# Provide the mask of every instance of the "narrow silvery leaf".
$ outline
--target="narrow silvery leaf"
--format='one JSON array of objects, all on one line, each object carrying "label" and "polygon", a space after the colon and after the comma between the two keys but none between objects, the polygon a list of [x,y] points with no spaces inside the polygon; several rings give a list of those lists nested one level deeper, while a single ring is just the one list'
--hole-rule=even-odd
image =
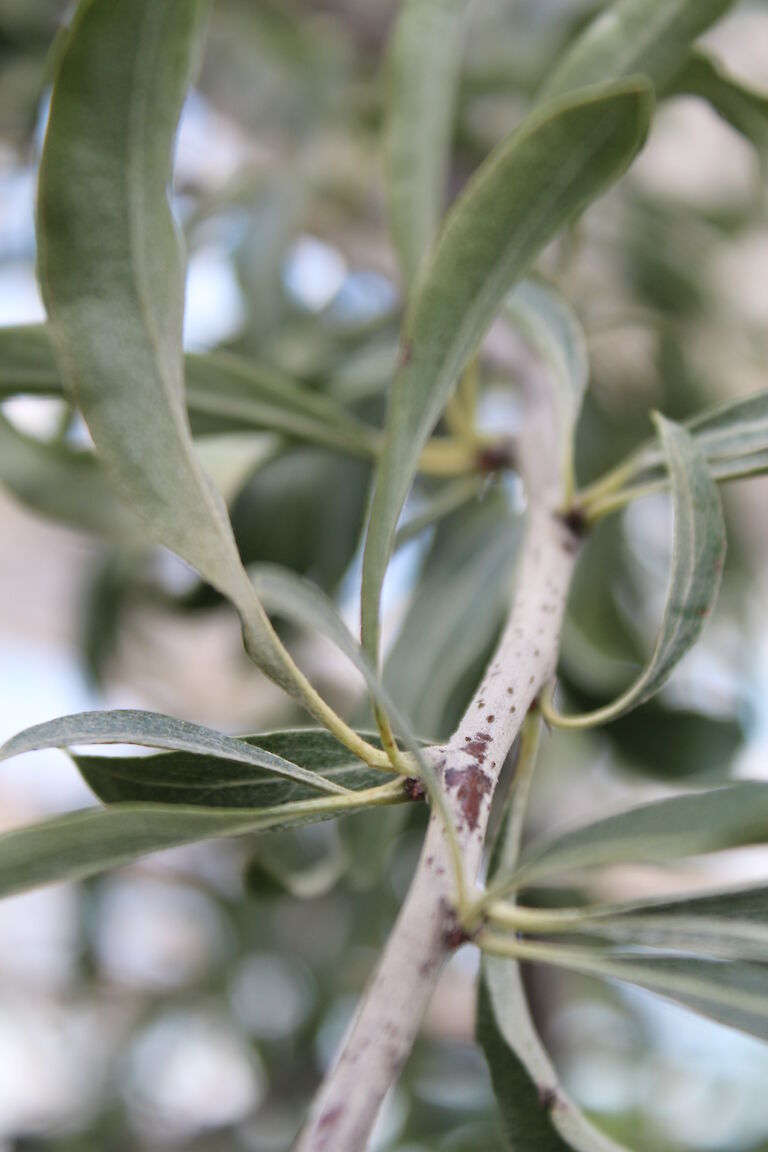
[{"label": "narrow silvery leaf", "polygon": [[650,947],[707,954],[718,957],[768,962],[768,890],[763,885],[748,888],[668,898],[660,897],[568,910],[569,930],[597,935],[616,942],[638,944]]},{"label": "narrow silvery leaf", "polygon": [[577,316],[565,298],[553,287],[539,280],[529,279],[521,283],[508,297],[505,307],[506,314],[521,331],[549,368],[557,399],[564,488],[568,501],[574,486],[573,465],[574,437],[584,395],[588,384],[589,370],[586,340]]},{"label": "narrow silvery leaf", "polygon": [[361,675],[372,698],[396,727],[408,751],[412,754],[435,807],[439,811],[450,836],[455,837],[452,818],[446,804],[442,788],[429,761],[422,753],[422,746],[411,730],[410,724],[396,705],[363,651],[340,616],[334,604],[314,585],[292,572],[269,565],[253,565],[248,570],[260,596],[269,610],[304,628],[316,631],[330,639],[351,662]]},{"label": "narrow silvery leaf", "polygon": [[706,916],[679,914],[675,912],[585,918],[580,930],[586,935],[622,944],[662,950],[667,952],[697,954],[716,958],[768,962],[768,925]]},{"label": "narrow silvery leaf", "polygon": [[476,1031],[478,1041],[487,1059],[503,1131],[513,1152],[565,1152],[568,1148],[581,1152],[626,1152],[625,1148],[617,1144],[591,1124],[560,1085],[555,1068],[543,1046],[533,1024],[522,983],[519,966],[515,961],[487,955],[484,959],[479,992]]},{"label": "narrow silvery leaf", "polygon": [[160,714],[133,710],[118,710],[75,714],[33,726],[14,736],[0,748],[0,761],[19,754],[43,748],[90,744],[124,743],[157,748],[167,748],[222,758],[253,766],[274,774],[305,783],[321,791],[344,795],[346,789],[315,773],[241,740],[223,735],[213,730]]},{"label": "narrow silvery leaf", "polygon": [[404,325],[401,362],[390,401],[385,446],[378,473],[364,556],[362,618],[364,646],[374,663],[378,657],[379,600],[385,570],[393,546],[397,522],[416,469],[420,452],[448,399],[465,364],[477,348],[505,296],[543,247],[626,169],[646,136],[652,104],[649,87],[643,80],[632,80],[590,91],[536,112],[484,162],[455,204],[419,280]]},{"label": "narrow silvery leaf", "polygon": [[[728,479],[739,475],[742,468],[749,466],[741,461],[757,458],[768,450],[768,390],[762,390],[747,396],[723,402],[698,414],[684,422],[684,426],[693,436],[700,451],[705,456],[716,479]],[[653,442],[642,446],[618,467],[628,479],[641,479],[644,483],[661,476],[664,463],[663,451]]]},{"label": "narrow silvery leaf", "polygon": [[66,388],[73,394],[87,422],[102,463],[157,540],[177,553],[234,603],[242,619],[245,647],[256,663],[324,723],[344,727],[298,671],[272,629],[241,564],[225,505],[196,458],[185,407],[182,341],[184,266],[181,242],[168,199],[173,141],[195,54],[197,31],[205,6],[203,0],[83,0],[66,30],[58,56],[46,139],[41,163],[38,202],[39,275]]},{"label": "narrow silvery leaf", "polygon": [[168,200],[172,148],[181,106],[187,88],[204,4],[197,0],[88,0],[78,6],[60,51],[41,166],[39,191],[40,279],[64,380],[84,415],[104,465],[158,540],[175,551],[224,593],[241,602],[244,578],[226,516],[194,453],[185,411],[182,342],[184,263],[180,239]]},{"label": "narrow silvery leaf", "polygon": [[768,838],[768,783],[746,781],[702,792],[679,796],[634,808],[569,832],[543,845],[533,845],[523,856],[515,878],[516,882],[524,884],[554,873],[624,862],[650,863],[719,851],[751,844],[763,844]]},{"label": "narrow silvery leaf", "polygon": [[[274,369],[228,352],[185,354],[186,403],[194,435],[250,429],[277,432],[298,440],[321,444],[358,455],[371,456],[377,451],[376,431],[350,415],[341,404],[300,384]],[[0,398],[26,394],[67,398],[67,391],[54,352],[49,325],[0,328]]]},{"label": "narrow silvery leaf", "polygon": [[61,375],[55,360],[47,327],[39,324],[12,327],[0,326],[0,399],[22,394],[59,397],[63,394]]},{"label": "narrow silvery leaf", "polygon": [[186,399],[194,431],[207,420],[213,431],[247,428],[278,432],[298,440],[324,445],[357,455],[372,456],[377,449],[376,431],[352,416],[332,398],[300,385],[285,375],[229,353],[213,352],[207,354],[186,356]]},{"label": "narrow silvery leaf", "polygon": [[639,705],[655,694],[669,678],[675,667],[698,640],[715,603],[720,585],[726,545],[725,530],[719,494],[706,462],[691,435],[680,426],[658,415],[655,419],[666,460],[671,486],[674,515],[673,553],[669,585],[660,632],[649,663],[635,682],[612,703],[583,715],[573,716],[551,713],[553,721],[564,727],[584,727],[605,723]]},{"label": "narrow silvery leaf", "polygon": [[[316,787],[300,780],[277,777],[260,767],[211,754],[178,750],[150,756],[110,756],[78,753],[70,754],[87,783],[104,804],[132,803],[177,804],[196,807],[255,808],[263,809],[316,796]],[[320,729],[295,729],[240,737],[239,740],[314,773],[348,790],[374,787],[383,781],[381,770],[365,767],[327,731]]]},{"label": "narrow silvery leaf", "polygon": [[564,947],[525,941],[519,952],[529,960],[547,963],[582,974],[631,983],[679,1003],[704,1016],[762,1039],[768,1039],[768,967],[764,965],[682,957],[651,956],[625,953],[607,953],[583,947]]},{"label": "narrow silvery leaf", "polygon": [[[0,835],[0,898],[42,885],[67,880],[81,879],[130,862],[150,853],[215,837],[229,837],[309,823],[364,809],[374,802],[369,791],[364,799],[353,793],[281,805],[263,810],[233,810],[147,804],[129,805],[117,804],[106,809],[85,810]],[[376,803],[397,802],[391,785],[384,785],[392,794],[387,797],[381,794]]]},{"label": "narrow silvery leaf", "polygon": [[99,461],[93,453],[60,442],[48,443],[31,438],[18,431],[0,412],[0,484],[31,510],[42,515],[123,543],[142,539],[143,527],[105,481]]},{"label": "narrow silvery leaf", "polygon": [[438,231],[446,198],[454,114],[459,77],[463,33],[468,5],[467,0],[403,0],[394,28],[388,64],[388,107],[385,143],[385,157],[390,224],[405,284],[410,286]]},{"label": "narrow silvery leaf", "polygon": [[719,66],[717,62],[702,52],[697,51],[690,54],[674,82],[675,93],[699,96],[707,101],[719,116],[750,141],[763,156],[768,149],[768,98],[764,93],[751,89]]},{"label": "narrow silvery leaf", "polygon": [[642,73],[649,76],[661,92],[677,75],[692,42],[721,17],[733,5],[733,0],[618,0],[599,13],[567,50],[561,62],[549,76],[540,95],[544,100],[608,79]]}]

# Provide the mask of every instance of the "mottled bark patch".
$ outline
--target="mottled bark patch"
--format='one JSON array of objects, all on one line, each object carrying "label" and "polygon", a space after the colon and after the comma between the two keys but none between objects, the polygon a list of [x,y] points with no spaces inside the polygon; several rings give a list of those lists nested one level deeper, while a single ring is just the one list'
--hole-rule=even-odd
[{"label": "mottled bark patch", "polygon": [[478,763],[472,763],[460,768],[449,768],[445,774],[445,781],[448,788],[454,790],[465,825],[469,831],[474,831],[477,826],[484,797],[488,794],[492,786],[491,781]]}]

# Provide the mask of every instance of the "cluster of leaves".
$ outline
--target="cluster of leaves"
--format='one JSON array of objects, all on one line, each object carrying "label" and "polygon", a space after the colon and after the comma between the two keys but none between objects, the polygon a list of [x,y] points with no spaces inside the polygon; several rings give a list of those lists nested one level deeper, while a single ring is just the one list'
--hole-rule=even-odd
[{"label": "cluster of leaves", "polygon": [[[125,556],[112,596],[147,583],[146,556],[157,543],[180,555],[203,579],[197,602],[225,598],[238,611],[247,655],[322,726],[235,738],[155,713],[119,711],[67,717],[27,730],[4,745],[2,758],[39,748],[118,743],[161,749],[155,756],[113,759],[73,753],[73,760],[103,805],[0,837],[0,893],[12,893],[55,880],[90,876],[155,850],[203,839],[286,828],[408,799],[399,774],[423,775],[437,805],[442,799],[414,733],[437,741],[451,730],[501,625],[521,521],[499,476],[512,462],[506,433],[476,427],[477,394],[492,378],[481,345],[499,315],[538,356],[558,397],[564,512],[590,525],[647,493],[672,490],[674,549],[665,612],[653,654],[628,687],[626,670],[644,662],[625,619],[615,627],[598,579],[576,587],[564,649],[565,685],[585,716],[544,712],[561,726],[580,727],[618,719],[605,736],[659,772],[657,748],[627,727],[639,716],[671,745],[669,726],[691,724],[732,751],[740,724],[677,713],[651,700],[700,635],[719,590],[726,538],[717,483],[763,472],[768,464],[768,392],[708,409],[680,422],[656,416],[656,437],[582,487],[577,422],[600,424],[599,404],[588,394],[587,340],[578,316],[556,281],[531,274],[546,269],[546,249],[625,173],[646,140],[656,102],[681,91],[700,95],[761,150],[765,145],[766,104],[691,46],[730,6],[727,0],[620,0],[580,31],[532,83],[510,70],[503,82],[529,103],[525,117],[489,152],[468,126],[464,46],[471,27],[465,2],[405,0],[390,42],[386,108],[366,112],[384,133],[389,214],[406,305],[354,331],[310,330],[305,371],[289,370],[303,331],[285,314],[274,278],[285,248],[263,262],[253,300],[267,302],[245,340],[203,355],[182,352],[185,258],[168,197],[173,142],[206,17],[204,0],[82,0],[54,50],[55,77],[39,182],[38,267],[48,325],[0,331],[0,397],[55,397],[67,405],[63,435],[48,443],[29,438],[0,412],[0,480],[37,511],[100,534]],[[768,824],[764,784],[733,784],[635,809],[518,856],[529,755],[521,760],[499,861],[480,908],[485,962],[478,1028],[513,1148],[615,1149],[563,1094],[531,1021],[517,964],[526,959],[638,984],[764,1038],[768,999],[764,895],[541,910],[507,900],[552,878],[620,861],[658,861],[764,841]],[[348,724],[301,672],[271,618],[326,635],[358,669],[372,697],[381,739]],[[418,588],[380,677],[381,591],[394,549],[416,537],[430,540]],[[362,646],[343,625],[334,598],[356,552],[368,474],[376,466],[362,565]],[[310,44],[297,31],[291,44],[307,87],[307,106],[326,107],[327,73],[339,65],[323,36]],[[595,617],[613,635],[615,676],[594,676],[578,645]],[[295,220],[271,229],[269,211],[307,212],[273,186],[257,190],[254,228],[291,236]],[[364,211],[313,177],[316,216]],[[457,122],[461,164],[475,169],[445,215],[444,205]],[[94,448],[75,448],[66,433],[75,411],[85,419]],[[223,444],[238,476],[228,494],[215,488]],[[587,545],[584,564],[605,569],[600,537]],[[402,512],[415,483],[423,502],[402,523]],[[648,307],[665,308],[663,289],[648,288]],[[349,93],[360,80],[350,66],[340,70]],[[220,50],[221,27],[213,20],[211,52]],[[611,579],[622,563],[612,544]],[[247,195],[230,189],[229,207]]]}]

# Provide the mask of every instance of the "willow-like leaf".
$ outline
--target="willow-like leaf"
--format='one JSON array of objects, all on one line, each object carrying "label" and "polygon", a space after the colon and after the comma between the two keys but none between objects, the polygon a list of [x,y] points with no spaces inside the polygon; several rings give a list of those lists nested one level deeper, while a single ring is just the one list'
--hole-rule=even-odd
[{"label": "willow-like leaf", "polygon": [[230,837],[311,823],[382,804],[396,803],[405,797],[400,782],[393,782],[376,789],[285,804],[263,810],[198,808],[149,804],[129,805],[118,804],[105,809],[85,810],[0,835],[0,897],[59,881],[81,879],[130,862],[150,853],[211,838]]},{"label": "willow-like leaf", "polygon": [[[350,415],[340,403],[297,382],[272,368],[231,353],[214,351],[209,353],[189,353],[184,356],[186,404],[193,434],[200,435],[248,430],[276,432],[297,440],[320,444],[354,454],[369,457],[379,449],[375,430]],[[0,400],[19,394],[69,398],[55,354],[49,326],[41,325],[0,328]]]},{"label": "willow-like leaf", "polygon": [[560,1085],[555,1068],[544,1048],[533,1024],[522,983],[519,965],[513,960],[487,956],[483,959],[482,976],[479,989],[476,1029],[477,1039],[487,1059],[503,1131],[510,1147],[515,1152],[565,1152],[569,1148],[581,1152],[627,1152],[624,1148],[593,1126]]},{"label": "willow-like leaf", "polygon": [[143,527],[105,481],[101,467],[94,453],[64,443],[39,441],[20,432],[0,412],[0,485],[10,492],[23,504],[36,513],[124,544],[142,538]]},{"label": "willow-like leaf", "polygon": [[638,679],[612,703],[584,714],[574,716],[557,713],[550,704],[543,704],[545,715],[560,727],[587,727],[605,723],[627,712],[652,697],[670,677],[676,666],[698,640],[717,599],[726,549],[725,530],[719,494],[705,461],[692,437],[680,426],[658,415],[655,419],[668,466],[674,512],[673,555],[668,591],[660,630],[652,656]]},{"label": "willow-like leaf", "polygon": [[678,796],[637,807],[565,833],[545,844],[534,844],[524,854],[515,875],[501,882],[498,887],[519,887],[557,873],[620,863],[654,863],[754,844],[762,844],[768,840],[768,783],[745,781],[705,791]]},{"label": "willow-like leaf", "polygon": [[607,79],[642,73],[650,77],[657,89],[663,92],[677,76],[692,42],[720,18],[733,5],[733,0],[618,0],[599,13],[570,46],[559,64],[548,77],[540,94],[540,99],[549,99]]},{"label": "willow-like leaf", "polygon": [[39,276],[65,385],[84,415],[103,465],[157,540],[177,553],[235,604],[242,621],[245,646],[254,661],[319,720],[356,746],[356,738],[306,681],[276,636],[241,564],[226,509],[195,454],[185,406],[182,331],[185,270],[180,237],[168,202],[173,142],[196,51],[198,29],[205,7],[203,0],[85,0],[78,7],[60,45],[40,174],[38,204]]},{"label": "willow-like leaf", "polygon": [[397,523],[424,444],[452,392],[461,370],[475,351],[509,290],[547,243],[625,170],[646,137],[652,105],[650,89],[642,79],[597,88],[534,113],[479,169],[454,206],[423,273],[405,321],[402,343],[402,363],[392,389],[385,446],[379,469],[364,554],[362,618],[364,647],[375,664],[378,660],[380,594],[385,570],[392,550]]},{"label": "willow-like leaf", "polygon": [[704,1016],[764,1040],[768,1040],[768,965],[730,962],[692,957],[673,957],[604,952],[586,947],[564,946],[532,942],[517,942],[493,936],[481,937],[481,947],[502,956],[507,949],[518,958],[549,964],[585,975],[630,983],[674,1001]]},{"label": "willow-like leaf", "polygon": [[[269,808],[286,803],[310,799],[316,795],[316,788],[296,779],[279,778],[257,765],[205,753],[177,750],[150,756],[111,756],[76,753],[70,755],[89,786],[103,804],[144,803],[233,808]],[[381,771],[363,766],[329,733],[321,729],[295,729],[239,737],[237,742],[243,742],[319,775],[346,790],[368,789],[382,782]]]},{"label": "willow-like leaf", "polygon": [[731,75],[714,60],[702,51],[695,51],[690,54],[674,82],[674,93],[698,96],[707,101],[718,115],[752,143],[764,159],[768,152],[768,97],[763,93],[750,88]]},{"label": "willow-like leaf", "polygon": [[443,213],[447,189],[453,121],[458,88],[463,34],[468,7],[467,0],[404,0],[394,27],[388,63],[388,110],[385,141],[385,157],[390,225],[405,284],[409,287],[436,236]]},{"label": "willow-like leaf", "polygon": [[71,715],[33,726],[15,735],[0,748],[0,761],[22,753],[45,748],[63,748],[75,745],[120,743],[190,752],[245,764],[282,777],[301,782],[321,791],[345,795],[346,789],[316,773],[243,741],[194,724],[157,713],[126,709],[127,710],[88,712]]}]

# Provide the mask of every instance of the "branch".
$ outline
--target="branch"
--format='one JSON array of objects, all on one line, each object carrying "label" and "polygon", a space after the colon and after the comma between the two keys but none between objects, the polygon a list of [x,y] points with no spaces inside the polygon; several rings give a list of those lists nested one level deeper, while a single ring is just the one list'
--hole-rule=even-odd
[{"label": "branch", "polygon": [[[579,542],[569,527],[554,513],[560,498],[559,469],[551,410],[540,402],[529,405],[520,463],[529,498],[528,522],[511,613],[489,667],[455,734],[445,747],[430,749],[433,764],[444,784],[447,801],[454,816],[465,875],[473,886],[481,863],[491,803],[500,772],[533,700],[554,675],[558,657],[560,630]],[[365,992],[336,1061],[320,1089],[298,1141],[295,1152],[363,1152],[385,1096],[396,1081],[414,1043],[444,963],[465,939],[457,921],[450,855],[439,814],[432,813],[415,878],[373,977]]]}]

